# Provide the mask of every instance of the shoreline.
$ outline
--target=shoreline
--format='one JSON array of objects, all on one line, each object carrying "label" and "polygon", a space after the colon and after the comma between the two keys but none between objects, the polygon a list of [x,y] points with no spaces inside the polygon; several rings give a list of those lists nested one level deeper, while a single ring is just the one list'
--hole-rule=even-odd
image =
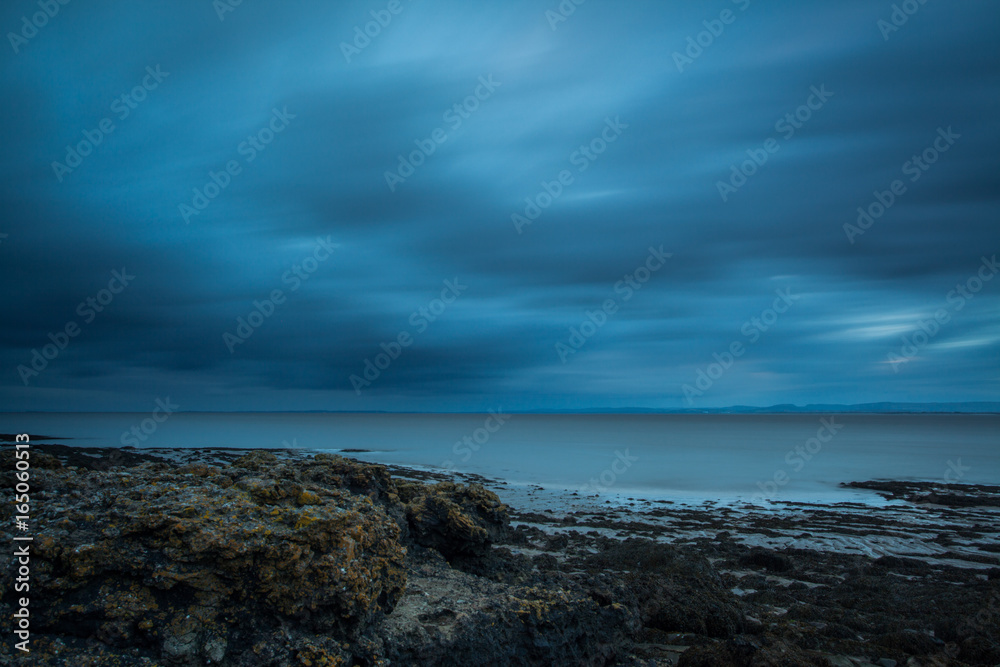
[{"label": "shoreline", "polygon": [[[33,472],[38,480],[39,577],[34,609],[42,643],[38,664],[147,664],[332,664],[539,664],[631,667],[721,665],[995,665],[1000,659],[1000,510],[1000,486],[950,490],[957,507],[919,501],[921,492],[941,501],[933,484],[865,482],[891,497],[882,505],[780,502],[770,509],[752,505],[575,495],[463,473],[443,473],[296,450],[94,448],[32,444]],[[190,588],[209,623],[194,629],[179,621],[192,613]],[[65,634],[87,608],[94,636]],[[254,580],[276,581],[292,578],[257,602]],[[246,549],[255,549],[252,568],[239,576],[230,571]],[[338,571],[325,565],[331,543],[347,559]],[[253,637],[243,636],[232,609],[252,620]],[[340,610],[318,626],[312,620],[320,609]],[[278,619],[289,628],[284,638],[267,633]],[[343,580],[338,588],[315,587],[328,576]],[[236,655],[248,641],[260,659]]]},{"label": "shoreline", "polygon": [[[871,480],[839,483],[839,489],[861,489],[867,497],[866,501],[846,500],[823,502],[796,500],[766,500],[764,505],[743,499],[707,499],[700,493],[694,501],[671,497],[647,498],[622,492],[589,495],[525,482],[514,482],[461,471],[444,472],[430,467],[378,463],[351,457],[371,450],[324,450],[273,448],[267,449],[224,447],[182,449],[174,448],[98,448],[44,444],[33,446],[48,453],[65,451],[60,460],[81,463],[80,456],[87,456],[117,464],[123,461],[159,460],[175,465],[226,465],[257,450],[276,455],[280,460],[303,461],[320,454],[342,456],[357,463],[384,467],[393,477],[414,481],[479,484],[493,492],[511,509],[512,524],[536,525],[531,521],[519,521],[518,517],[540,518],[552,530],[566,529],[568,516],[575,526],[602,524],[644,525],[641,530],[620,529],[614,532],[619,539],[668,534],[679,540],[703,538],[721,527],[746,545],[771,548],[801,548],[866,555],[872,557],[897,556],[944,562],[954,566],[983,570],[1000,565],[1000,507],[1000,485],[968,484],[945,484],[934,481]],[[945,487],[973,490],[966,498],[979,498],[984,504],[967,503],[943,504],[909,502],[906,496],[938,496]],[[970,544],[961,534],[975,530],[976,542]],[[935,531],[934,541],[909,535],[920,535]]]}]

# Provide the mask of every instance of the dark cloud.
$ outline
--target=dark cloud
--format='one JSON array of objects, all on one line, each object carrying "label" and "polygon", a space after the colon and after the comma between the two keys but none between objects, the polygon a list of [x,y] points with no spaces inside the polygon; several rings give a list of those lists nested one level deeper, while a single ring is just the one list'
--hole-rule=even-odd
[{"label": "dark cloud", "polygon": [[[995,400],[1000,344],[1000,280],[989,282],[958,310],[948,295],[1000,249],[998,169],[1000,78],[994,32],[1000,9],[988,3],[927,4],[886,41],[877,25],[893,8],[855,0],[824,7],[772,7],[753,1],[677,7],[642,1],[624,6],[586,3],[553,31],[539,3],[403,5],[403,11],[348,64],[340,47],[384,5],[356,2],[243,3],[220,20],[209,0],[150,7],[109,1],[69,5],[0,64],[4,92],[0,181],[3,327],[0,331],[0,396],[8,409],[143,409],[155,396],[173,395],[188,409],[483,409],[499,403],[512,409],[686,405],[682,388],[738,341],[747,351],[697,402],[697,406],[822,402]],[[899,178],[907,191],[852,245],[844,228]],[[60,182],[52,166],[107,117],[116,128]],[[726,8],[736,20],[679,73],[674,56]],[[82,330],[26,387],[18,370],[72,322]],[[903,173],[906,163],[933,143],[940,127],[962,136],[914,183]],[[123,267],[137,278],[88,323],[77,309]],[[285,299],[231,354],[223,338],[278,288]],[[403,332],[414,341],[357,396],[350,381]],[[520,235],[511,219],[565,170],[574,178]],[[908,362],[894,366],[887,359],[940,308],[950,319]],[[781,147],[723,202],[717,186],[771,138]],[[385,176],[440,128],[448,138],[391,192]],[[178,209],[219,175],[235,159],[241,171],[187,224]],[[563,364],[558,351],[609,298],[619,309]],[[673,258],[627,299],[622,284],[661,245]],[[158,65],[169,74],[121,119],[121,99]],[[834,94],[789,136],[781,122],[823,87]],[[800,298],[753,342],[747,334],[787,288]],[[601,136],[609,119],[628,126],[592,160],[579,151]],[[8,3],[0,12],[2,32],[18,31],[32,3]],[[431,322],[419,309],[435,310],[446,279],[469,286]],[[453,111],[480,88],[481,76],[500,84],[472,110]],[[295,117],[264,146],[252,149],[251,136],[266,140],[275,110]],[[330,259],[310,264],[318,238],[338,244]]]}]

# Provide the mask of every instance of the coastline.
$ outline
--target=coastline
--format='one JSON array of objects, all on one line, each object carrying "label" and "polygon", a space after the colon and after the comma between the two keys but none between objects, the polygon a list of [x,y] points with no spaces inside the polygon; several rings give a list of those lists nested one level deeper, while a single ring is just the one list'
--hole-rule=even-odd
[{"label": "coastline", "polygon": [[[1000,510],[973,499],[958,507],[890,498],[874,504],[778,502],[772,506],[584,496],[460,473],[449,474],[295,450],[186,449],[180,450],[91,449],[66,445],[32,445],[41,482],[40,507],[67,499],[59,484],[114,488],[122,477],[156,491],[160,509],[188,534],[205,530],[210,512],[199,520],[198,503],[213,505],[213,494],[246,487],[262,506],[299,517],[283,543],[299,539],[303,514],[350,505],[364,517],[351,541],[353,558],[369,550],[392,563],[384,572],[349,584],[392,594],[373,607],[368,592],[343,599],[355,621],[334,649],[328,633],[303,624],[302,614],[289,613],[284,621],[297,628],[296,640],[256,639],[278,656],[284,650],[291,662],[239,662],[218,642],[234,640],[220,618],[213,638],[184,643],[152,629],[95,640],[43,632],[53,665],[70,655],[103,664],[155,664],[165,654],[204,665],[210,652],[225,664],[381,664],[471,664],[470,656],[500,664],[684,665],[832,664],[836,665],[995,664],[1000,658],[1000,593]],[[69,555],[57,549],[43,557],[41,608],[75,590],[55,565]],[[173,586],[160,591],[148,573],[135,585],[152,590],[160,606],[181,604]],[[296,499],[259,496],[260,484],[289,484],[303,488]],[[59,532],[62,540],[92,543],[112,517],[95,517],[93,533]],[[173,577],[227,578],[206,561]],[[53,531],[65,509],[41,519],[41,532]],[[166,560],[191,561],[182,538],[172,553]],[[329,663],[307,658],[306,647],[321,644]],[[122,602],[90,612],[91,617],[120,614]],[[933,493],[934,488],[908,482],[906,489],[881,489],[887,496],[907,489]],[[988,504],[1000,496],[1000,487],[975,489]],[[301,498],[330,492],[337,507]],[[179,479],[187,486],[183,508],[173,494]],[[143,553],[164,548],[143,533]],[[243,531],[247,526],[222,522],[212,530]],[[253,519],[268,531],[266,514]],[[337,542],[338,527],[322,537]]]}]

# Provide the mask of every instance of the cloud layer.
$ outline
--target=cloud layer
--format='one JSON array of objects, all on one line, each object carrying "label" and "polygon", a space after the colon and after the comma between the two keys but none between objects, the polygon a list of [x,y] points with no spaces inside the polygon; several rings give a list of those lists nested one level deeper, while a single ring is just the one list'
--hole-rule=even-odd
[{"label": "cloud layer", "polygon": [[[654,2],[584,3],[564,17],[558,3],[244,2],[185,0],[160,8],[121,2],[69,3],[30,35],[37,3],[9,3],[0,12],[8,49],[0,68],[4,92],[0,243],[4,320],[0,336],[0,399],[9,410],[140,410],[167,394],[187,409],[474,410],[642,406],[676,407],[825,402],[996,400],[1000,369],[1000,283],[984,261],[999,252],[1000,78],[995,33],[1000,7],[980,2],[926,3],[910,16],[862,0],[779,8],[748,0],[678,8]],[[119,294],[108,289],[114,270],[136,276]],[[651,272],[646,260],[660,248],[672,257]]]}]

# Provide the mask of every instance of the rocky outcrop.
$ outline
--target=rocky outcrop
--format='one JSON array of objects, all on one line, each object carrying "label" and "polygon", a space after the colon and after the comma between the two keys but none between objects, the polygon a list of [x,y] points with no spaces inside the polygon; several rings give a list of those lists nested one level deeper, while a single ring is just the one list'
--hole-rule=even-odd
[{"label": "rocky outcrop", "polygon": [[466,486],[443,482],[432,486],[416,483],[401,485],[400,495],[406,504],[406,517],[413,539],[420,545],[437,550],[449,559],[485,556],[489,552],[491,545],[505,537],[509,523],[508,511],[495,494],[476,484]]},{"label": "rocky outcrop", "polygon": [[873,490],[889,500],[904,500],[917,504],[931,504],[957,508],[968,507],[1000,507],[1000,486],[992,485],[903,481],[873,481],[842,483],[841,487]]},{"label": "rocky outcrop", "polygon": [[86,645],[100,652],[124,651],[161,659],[170,664],[274,664],[307,655],[336,664],[350,656],[336,639],[352,642],[395,606],[405,587],[405,554],[398,525],[368,497],[350,492],[347,485],[317,484],[310,477],[334,478],[344,465],[339,461],[314,461],[304,471],[261,455],[247,457],[228,469],[197,465],[175,468],[161,463],[103,472],[75,469],[36,470],[35,532],[32,553],[32,592],[36,605],[35,631],[51,638],[50,654],[57,657]]},{"label": "rocky outcrop", "polygon": [[[283,460],[270,452],[254,452],[223,465],[175,465],[141,456],[115,458],[132,465],[62,466],[57,459],[32,451],[32,665],[54,665],[341,665],[472,664],[487,656],[494,664],[608,664],[626,639],[627,613],[620,605],[595,603],[582,588],[551,582],[517,586],[463,572],[488,561],[501,570],[509,551],[492,554],[493,543],[508,533],[508,514],[496,495],[479,485],[429,484],[393,479],[384,467],[323,455],[296,461]],[[5,591],[13,586],[9,567],[0,574]],[[4,531],[10,531],[11,507],[3,506]],[[0,464],[10,471],[15,467],[8,451]],[[14,483],[8,474],[0,482],[7,492]],[[0,614],[13,612],[5,596]],[[526,570],[522,556],[516,566],[505,570]],[[83,460],[77,451],[67,462]]]},{"label": "rocky outcrop", "polygon": [[387,656],[394,665],[426,665],[464,667],[471,665],[569,665],[594,666],[615,664],[615,657],[621,655],[635,625],[630,623],[630,611],[620,604],[594,601],[584,589],[569,582],[537,582],[533,585],[511,586],[451,568],[437,566],[434,561],[442,558],[436,551],[426,550],[416,557],[420,565],[411,570],[407,592],[395,610],[380,627]]}]

